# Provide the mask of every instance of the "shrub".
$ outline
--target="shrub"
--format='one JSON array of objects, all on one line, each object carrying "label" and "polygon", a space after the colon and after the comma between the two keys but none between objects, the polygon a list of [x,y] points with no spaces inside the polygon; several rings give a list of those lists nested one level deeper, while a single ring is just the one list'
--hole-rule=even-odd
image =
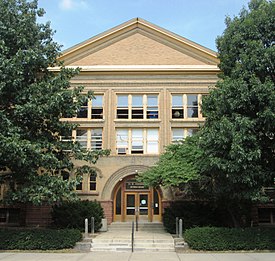
[{"label": "shrub", "polygon": [[0,229],[0,250],[12,250],[16,249],[21,250],[52,250],[70,248],[74,247],[75,243],[82,239],[82,235],[80,231],[76,229],[64,229],[60,230],[46,229],[25,229],[21,230],[15,229]]},{"label": "shrub", "polygon": [[214,250],[218,251],[227,250],[275,250],[275,228],[247,228],[243,229],[239,228],[228,228],[206,227],[195,227],[197,228],[192,228],[185,231],[184,236],[185,241],[187,242],[192,249],[201,250]]},{"label": "shrub", "polygon": [[175,233],[176,225],[176,217],[183,218],[183,223],[184,229],[185,229],[197,226],[222,226],[223,224],[221,220],[223,215],[220,210],[213,206],[209,203],[205,202],[173,202],[169,207],[164,209],[163,222],[164,226],[169,233]]},{"label": "shrub", "polygon": [[90,201],[86,200],[88,201],[65,202],[61,205],[57,205],[53,207],[52,216],[54,226],[60,228],[77,228],[84,232],[84,222],[85,218],[88,218],[89,224],[90,226],[91,222],[91,217],[95,217],[95,231],[98,231],[101,227],[101,220],[104,216],[103,210],[99,202],[94,201]]}]

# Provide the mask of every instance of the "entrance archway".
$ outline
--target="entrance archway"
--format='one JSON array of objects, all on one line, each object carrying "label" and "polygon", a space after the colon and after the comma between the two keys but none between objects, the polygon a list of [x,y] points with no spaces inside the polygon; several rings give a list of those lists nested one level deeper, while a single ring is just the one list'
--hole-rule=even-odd
[{"label": "entrance archway", "polygon": [[161,220],[162,207],[161,202],[161,194],[159,190],[152,188],[144,186],[144,183],[139,182],[135,179],[135,175],[130,175],[120,180],[116,186],[113,195],[114,208],[113,210],[114,216],[113,220],[119,222],[123,222],[132,221],[137,219],[141,222],[160,222]]}]

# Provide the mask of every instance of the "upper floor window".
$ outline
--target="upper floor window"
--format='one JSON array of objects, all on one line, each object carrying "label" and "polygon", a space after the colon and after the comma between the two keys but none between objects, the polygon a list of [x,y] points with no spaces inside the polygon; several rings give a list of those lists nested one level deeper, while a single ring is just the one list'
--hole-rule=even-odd
[{"label": "upper floor window", "polygon": [[94,95],[95,98],[93,99],[87,99],[87,100],[83,102],[80,109],[77,114],[77,118],[97,119],[103,119],[103,95]]},{"label": "upper floor window", "polygon": [[117,153],[121,155],[130,154],[158,154],[159,152],[159,138],[158,129],[154,128],[135,128],[131,129],[117,129],[116,132],[116,139]]},{"label": "upper floor window", "polygon": [[173,143],[183,140],[188,136],[192,136],[194,134],[198,131],[198,128],[172,128],[172,141]]},{"label": "upper floor window", "polygon": [[101,150],[102,148],[102,128],[96,128],[90,129],[92,128],[83,129],[85,128],[79,128],[81,129],[77,129],[76,132],[75,140],[79,142],[82,148],[90,149],[95,150]]},{"label": "upper floor window", "polygon": [[198,95],[189,95],[188,93],[187,98],[187,117],[190,118],[197,118],[198,116]]},{"label": "upper floor window", "polygon": [[158,109],[158,95],[147,95],[143,94],[145,95],[117,95],[117,119],[157,119],[159,114]]},{"label": "upper floor window", "polygon": [[193,118],[198,118],[198,95],[196,94],[173,94],[172,97],[172,118],[174,119]]}]

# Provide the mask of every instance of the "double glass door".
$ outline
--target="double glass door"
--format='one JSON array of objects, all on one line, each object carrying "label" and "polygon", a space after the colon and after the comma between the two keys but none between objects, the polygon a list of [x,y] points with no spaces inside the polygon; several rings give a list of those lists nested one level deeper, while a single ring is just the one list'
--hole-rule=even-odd
[{"label": "double glass door", "polygon": [[148,221],[149,219],[150,208],[149,199],[149,193],[140,192],[137,192],[133,193],[125,193],[126,209],[125,207],[126,214],[125,212],[126,220],[130,221],[134,220],[138,217],[138,220]]}]

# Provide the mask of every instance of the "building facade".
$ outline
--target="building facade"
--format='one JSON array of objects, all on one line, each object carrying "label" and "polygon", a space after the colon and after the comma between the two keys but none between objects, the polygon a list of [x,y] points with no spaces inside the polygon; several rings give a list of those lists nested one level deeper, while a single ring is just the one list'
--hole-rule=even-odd
[{"label": "building facade", "polygon": [[[174,197],[173,191],[161,188],[147,188],[141,183],[136,181],[135,176],[154,165],[167,145],[194,133],[205,120],[201,112],[202,97],[208,93],[210,87],[215,85],[219,71],[216,53],[206,48],[141,19],[137,18],[131,20],[108,31],[96,36],[65,51],[60,58],[66,67],[80,67],[82,72],[71,80],[71,86],[84,86],[83,96],[89,91],[94,91],[95,98],[84,103],[76,117],[62,120],[77,123],[79,127],[73,132],[73,139],[78,140],[85,149],[110,149],[111,153],[108,157],[100,158],[94,166],[95,173],[83,175],[83,182],[76,189],[82,199],[95,200],[100,201],[103,207],[109,223],[113,221],[131,221],[137,216],[139,220],[148,221],[161,221],[163,209]],[[80,166],[87,163],[79,161],[75,165]],[[54,72],[60,68],[52,68]]]},{"label": "building facade", "polygon": [[[204,124],[205,119],[202,114],[201,109],[203,98],[216,83],[218,79],[217,75],[219,71],[217,54],[211,50],[139,18],[135,18],[64,51],[60,58],[66,67],[81,68],[80,73],[71,80],[71,86],[84,86],[83,96],[93,90],[95,99],[87,100],[74,118],[63,118],[62,120],[78,124],[78,128],[73,131],[72,138],[80,142],[83,148],[96,150],[105,149],[110,150],[110,156],[100,158],[96,164],[92,165],[94,172],[83,174],[82,183],[77,186],[76,190],[82,200],[95,200],[101,202],[108,222],[127,222],[137,218],[144,222],[157,222],[162,221],[162,214],[165,207],[178,196],[170,189],[145,187],[143,183],[136,181],[136,176],[145,171],[157,162],[160,154],[165,151],[165,146],[183,139],[197,131],[200,126]],[[24,224],[28,226],[46,226],[51,223],[50,207],[17,206],[11,207],[0,206],[0,225]],[[254,206],[252,212],[254,224],[270,224],[275,225],[275,211],[274,204]],[[0,200],[6,191],[5,186],[1,185],[0,190]],[[75,161],[76,166],[80,167],[88,163],[83,161]],[[59,67],[49,69],[58,73]],[[272,187],[270,193],[275,193]],[[70,177],[75,177],[73,172]]]}]

